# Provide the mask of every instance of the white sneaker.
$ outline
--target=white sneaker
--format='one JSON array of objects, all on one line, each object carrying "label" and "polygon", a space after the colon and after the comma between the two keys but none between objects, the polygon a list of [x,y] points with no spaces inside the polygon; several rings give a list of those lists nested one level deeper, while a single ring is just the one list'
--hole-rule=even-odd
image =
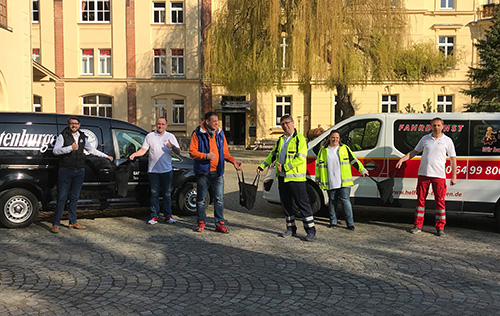
[{"label": "white sneaker", "polygon": [[157,218],[151,218],[147,223],[151,225],[157,224]]},{"label": "white sneaker", "polygon": [[176,220],[171,216],[170,216],[166,218],[166,222],[172,224],[172,223],[176,223]]}]

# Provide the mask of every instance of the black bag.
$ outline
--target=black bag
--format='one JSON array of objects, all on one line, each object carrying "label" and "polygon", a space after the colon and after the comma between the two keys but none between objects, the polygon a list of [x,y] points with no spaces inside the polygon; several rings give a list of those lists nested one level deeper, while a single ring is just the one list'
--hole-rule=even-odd
[{"label": "black bag", "polygon": [[376,183],[381,199],[384,204],[392,204],[393,202],[393,197],[394,177],[397,170],[396,168],[391,176],[391,177],[385,180],[379,181],[376,180],[370,176],[371,179]]},{"label": "black bag", "polygon": [[245,183],[243,171],[241,169],[241,180],[238,171],[237,172],[239,188],[240,205],[245,207],[250,210],[252,209],[255,203],[258,186],[258,183],[260,178],[260,174],[257,174],[252,184]]}]

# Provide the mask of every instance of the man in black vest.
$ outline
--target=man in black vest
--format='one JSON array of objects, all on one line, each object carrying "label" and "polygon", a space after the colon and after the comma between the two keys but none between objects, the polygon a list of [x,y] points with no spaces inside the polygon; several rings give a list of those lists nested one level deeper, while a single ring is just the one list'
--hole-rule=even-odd
[{"label": "man in black vest", "polygon": [[58,182],[57,186],[58,192],[57,200],[52,229],[53,234],[59,232],[60,221],[68,196],[70,192],[70,200],[68,213],[70,229],[85,229],[85,226],[81,225],[77,222],[76,210],[79,197],[85,175],[85,158],[84,149],[93,155],[100,157],[106,158],[113,162],[112,157],[105,154],[92,147],[88,141],[84,133],[79,130],[80,126],[80,120],[76,117],[69,117],[67,121],[68,125],[57,138],[53,151],[54,155],[60,156],[60,161],[58,175]]}]

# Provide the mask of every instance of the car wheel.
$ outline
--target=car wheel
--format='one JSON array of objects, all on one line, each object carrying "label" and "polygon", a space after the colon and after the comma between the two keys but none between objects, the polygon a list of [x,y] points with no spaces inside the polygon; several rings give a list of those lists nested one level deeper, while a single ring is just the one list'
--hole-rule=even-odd
[{"label": "car wheel", "polygon": [[196,215],[196,204],[197,188],[195,182],[187,182],[182,188],[179,194],[178,198],[178,202],[179,208],[182,213],[186,215]]},{"label": "car wheel", "polygon": [[27,190],[23,189],[12,189],[5,192],[0,198],[0,204],[1,208],[0,217],[0,221],[5,227],[12,228],[28,227],[35,219],[38,215],[39,209],[39,205],[38,200],[34,194]]}]

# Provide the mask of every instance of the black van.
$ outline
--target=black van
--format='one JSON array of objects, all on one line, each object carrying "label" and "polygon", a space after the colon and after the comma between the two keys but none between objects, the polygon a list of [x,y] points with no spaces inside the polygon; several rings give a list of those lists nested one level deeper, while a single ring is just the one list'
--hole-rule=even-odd
[{"label": "black van", "polygon": [[[0,119],[0,223],[9,228],[26,227],[34,221],[40,210],[54,210],[57,193],[57,182],[58,158],[51,153],[57,136],[66,126],[69,115],[37,113],[10,113],[2,112]],[[113,207],[149,206],[149,186],[147,174],[147,154],[132,163],[128,161],[129,155],[139,149],[148,132],[132,124],[114,119],[86,116],[77,116],[81,121],[81,129],[86,135],[92,146],[114,158],[113,163],[106,159],[89,155],[86,164],[86,175],[78,204],[79,208],[105,209]],[[172,204],[176,210],[188,215],[196,213],[196,182],[191,158],[172,155],[174,173],[172,187]],[[119,174],[115,171],[124,163],[130,164],[128,183],[118,191],[118,183],[114,178]]]}]

